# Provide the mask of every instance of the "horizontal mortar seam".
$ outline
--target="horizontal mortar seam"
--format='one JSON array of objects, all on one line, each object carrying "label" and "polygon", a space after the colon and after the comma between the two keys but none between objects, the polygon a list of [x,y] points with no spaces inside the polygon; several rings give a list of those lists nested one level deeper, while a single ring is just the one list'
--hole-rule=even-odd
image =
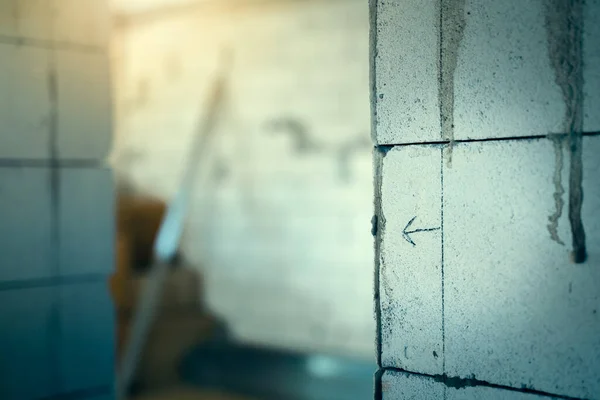
[{"label": "horizontal mortar seam", "polygon": [[446,387],[458,389],[463,389],[469,387],[486,387],[505,390],[514,392],[518,392],[562,399],[567,400],[585,400],[582,398],[574,397],[558,394],[532,389],[523,387],[519,388],[511,386],[496,384],[482,380],[471,378],[452,377],[445,374],[431,374],[416,372],[398,368],[390,367],[383,367],[380,369],[386,372],[392,372],[418,376],[431,379],[444,384]]},{"label": "horizontal mortar seam", "polygon": [[[546,139],[550,137],[558,137],[563,136],[567,138],[568,134],[562,133],[551,133],[549,134],[541,135],[519,136],[507,137],[472,139],[456,139],[452,141],[453,144],[467,143],[490,142],[517,141],[529,141],[533,140]],[[382,143],[374,145],[377,148],[387,148],[408,146],[421,145],[447,145],[451,143],[451,140],[441,140],[437,141],[410,142],[404,143],[392,143],[386,144]],[[600,136],[600,131],[589,131],[583,133],[583,137],[591,137]]]},{"label": "horizontal mortar seam", "polygon": [[6,45],[23,46],[45,49],[52,50],[72,50],[80,52],[95,53],[105,53],[108,46],[95,45],[91,45],[62,41],[58,41],[50,39],[39,39],[15,36],[0,35],[0,44]]}]

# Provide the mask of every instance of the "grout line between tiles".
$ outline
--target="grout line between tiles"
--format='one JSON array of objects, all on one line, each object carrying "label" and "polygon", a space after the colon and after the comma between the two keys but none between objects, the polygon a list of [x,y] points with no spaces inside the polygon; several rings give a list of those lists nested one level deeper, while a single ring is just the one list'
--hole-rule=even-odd
[{"label": "grout line between tiles", "polygon": [[50,50],[70,50],[89,53],[104,53],[107,49],[102,46],[87,45],[61,41],[20,37],[4,35],[0,35],[0,44],[3,45],[24,46]]},{"label": "grout line between tiles", "polygon": [[[22,159],[0,158],[0,168],[50,168],[67,169],[71,168],[82,169],[105,168],[110,167],[105,160],[87,160],[65,159],[59,159],[52,156],[48,159]],[[54,134],[52,131],[51,136]]]},{"label": "grout line between tiles", "polygon": [[[60,239],[59,235],[60,227],[59,205],[60,189],[60,171],[56,167],[56,161],[58,154],[58,143],[57,139],[58,131],[58,87],[55,55],[52,50],[49,55],[48,66],[48,94],[50,107],[48,152],[50,201],[51,213],[50,219],[51,223],[52,275],[56,277],[60,277]],[[48,331],[50,342],[51,359],[56,368],[52,368],[53,379],[61,390],[64,385],[61,369],[61,346],[62,326],[60,304],[60,288],[54,286],[50,309],[50,325]]]}]

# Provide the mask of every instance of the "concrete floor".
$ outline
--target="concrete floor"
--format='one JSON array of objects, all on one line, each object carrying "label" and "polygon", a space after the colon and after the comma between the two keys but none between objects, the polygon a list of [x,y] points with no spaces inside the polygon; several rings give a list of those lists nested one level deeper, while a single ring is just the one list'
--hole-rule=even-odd
[{"label": "concrete floor", "polygon": [[155,392],[156,393],[147,393],[133,397],[132,400],[260,400],[260,399],[236,396],[207,390],[201,390],[197,388],[182,385],[171,388]]}]

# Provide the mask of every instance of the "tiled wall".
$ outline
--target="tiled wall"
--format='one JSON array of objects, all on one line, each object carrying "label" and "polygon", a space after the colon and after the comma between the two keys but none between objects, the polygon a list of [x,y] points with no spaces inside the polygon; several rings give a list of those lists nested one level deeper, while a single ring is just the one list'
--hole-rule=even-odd
[{"label": "tiled wall", "polygon": [[374,358],[374,325],[372,299],[373,267],[371,227],[372,207],[372,147],[369,137],[368,62],[368,5],[362,0],[314,0],[298,2],[241,0],[229,2],[207,1],[205,6],[165,14],[147,14],[124,21],[115,35],[118,118],[117,117],[116,171],[132,180],[143,191],[168,199],[177,187],[189,140],[203,111],[201,107],[217,66],[217,56],[222,46],[231,46],[233,54],[230,88],[210,158],[202,164],[204,176],[198,186],[184,244],[185,257],[204,271],[206,299],[212,310],[225,318],[239,339],[255,342]]},{"label": "tiled wall", "polygon": [[[380,377],[377,388],[380,399],[467,399],[600,398],[600,215],[600,122],[598,118],[600,83],[598,71],[600,6],[599,0],[542,2],[492,1],[441,2],[437,1],[378,1],[372,3],[373,29],[373,134],[378,147],[375,157],[377,230],[377,301]],[[580,216],[585,232],[587,259],[584,263],[572,263],[577,201],[580,187],[584,193]],[[584,134],[580,147],[563,134],[571,130]],[[583,179],[576,177],[581,166]]]},{"label": "tiled wall", "polygon": [[111,106],[107,47],[109,28],[109,15],[106,1],[58,0],[37,1],[5,0],[0,3],[0,216],[0,399],[15,400],[48,398],[73,399],[108,399],[112,397],[112,382],[114,378],[114,332],[113,309],[106,280],[114,267],[113,254],[113,173],[104,164],[111,141]]}]

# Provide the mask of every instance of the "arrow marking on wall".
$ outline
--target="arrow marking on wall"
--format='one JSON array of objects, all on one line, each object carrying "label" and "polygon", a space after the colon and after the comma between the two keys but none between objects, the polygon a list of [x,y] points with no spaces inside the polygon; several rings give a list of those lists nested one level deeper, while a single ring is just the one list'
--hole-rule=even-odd
[{"label": "arrow marking on wall", "polygon": [[408,230],[416,218],[416,216],[409,221],[405,227],[402,232],[403,236],[404,239],[413,246],[416,246],[415,242],[414,242],[410,236],[410,234],[421,232],[426,232],[435,231],[440,229],[439,227],[435,228],[428,228],[420,229]]}]

